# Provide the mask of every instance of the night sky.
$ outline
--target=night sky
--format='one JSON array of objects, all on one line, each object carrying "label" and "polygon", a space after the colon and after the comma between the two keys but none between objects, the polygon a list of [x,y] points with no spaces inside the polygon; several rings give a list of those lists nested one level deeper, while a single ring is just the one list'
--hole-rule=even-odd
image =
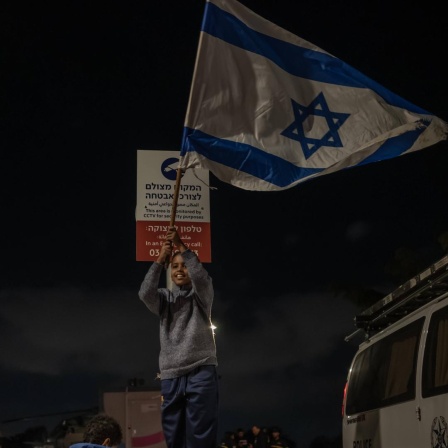
[{"label": "night sky", "polygon": [[[137,293],[150,263],[135,261],[136,158],[138,149],[179,151],[204,5],[203,1],[24,2],[7,0],[0,8],[2,104],[1,199],[0,341],[0,421],[36,415],[69,411],[98,405],[99,389],[126,385],[130,377],[144,378],[147,386],[158,386],[158,321],[139,300]],[[342,288],[373,290],[386,295],[401,283],[389,270],[399,253],[410,253],[419,269],[440,259],[446,252],[439,239],[448,229],[448,145],[446,141],[409,155],[320,177],[281,192],[250,192],[222,183],[211,174],[211,184],[218,189],[210,191],[212,262],[205,265],[214,280],[215,298],[212,317],[215,325],[221,387],[221,432],[258,425],[277,425],[303,448],[318,436],[335,437],[340,433],[342,395],[349,364],[360,340],[345,342],[343,338],[354,331],[353,317],[362,309],[345,295],[334,293]],[[383,2],[319,1],[299,4],[292,0],[243,0],[243,4],[265,18],[324,49],[402,97],[447,121],[448,117],[446,63],[447,19],[433,2],[386,9]],[[41,422],[39,418],[17,423],[1,423],[0,430],[5,436]]]}]

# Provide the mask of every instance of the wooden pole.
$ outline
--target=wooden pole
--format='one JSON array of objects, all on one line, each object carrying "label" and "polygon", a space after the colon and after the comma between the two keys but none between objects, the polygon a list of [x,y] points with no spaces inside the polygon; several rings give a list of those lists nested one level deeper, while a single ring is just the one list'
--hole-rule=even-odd
[{"label": "wooden pole", "polygon": [[[173,227],[175,223],[175,219],[176,215],[178,201],[180,186],[182,175],[182,169],[178,167],[177,171],[175,188],[170,220],[170,227]],[[168,258],[165,261],[165,268],[168,269],[170,261],[170,257],[166,257]]]}]

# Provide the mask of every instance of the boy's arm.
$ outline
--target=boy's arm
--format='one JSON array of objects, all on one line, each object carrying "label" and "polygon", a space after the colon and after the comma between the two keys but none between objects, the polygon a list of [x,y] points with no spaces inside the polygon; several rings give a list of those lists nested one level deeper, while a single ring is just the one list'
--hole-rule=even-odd
[{"label": "boy's arm", "polygon": [[196,294],[199,298],[201,306],[207,309],[209,315],[214,297],[214,292],[212,279],[194,252],[188,249],[181,253],[186,266]]},{"label": "boy's arm", "polygon": [[159,315],[160,305],[160,296],[158,291],[158,287],[160,278],[166,258],[171,254],[171,241],[165,241],[162,246],[156,262],[152,264],[145,277],[142,283],[138,294],[140,299],[148,308],[152,312]]},{"label": "boy's arm", "polygon": [[150,311],[158,315],[159,315],[160,305],[160,299],[158,291],[158,286],[161,273],[163,271],[163,267],[159,262],[154,262],[149,269],[140,287],[138,295],[140,299],[147,307]]}]

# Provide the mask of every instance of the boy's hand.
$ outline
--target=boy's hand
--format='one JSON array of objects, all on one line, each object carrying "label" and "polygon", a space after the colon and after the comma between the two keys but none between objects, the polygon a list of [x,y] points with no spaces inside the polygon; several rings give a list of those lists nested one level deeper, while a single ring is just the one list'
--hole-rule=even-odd
[{"label": "boy's hand", "polygon": [[175,227],[170,227],[166,234],[166,239],[173,242],[177,247],[180,247],[182,244],[182,242]]},{"label": "boy's hand", "polygon": [[167,240],[165,240],[162,245],[160,251],[160,253],[156,261],[160,264],[165,265],[166,261],[170,258],[172,250],[172,242]]}]

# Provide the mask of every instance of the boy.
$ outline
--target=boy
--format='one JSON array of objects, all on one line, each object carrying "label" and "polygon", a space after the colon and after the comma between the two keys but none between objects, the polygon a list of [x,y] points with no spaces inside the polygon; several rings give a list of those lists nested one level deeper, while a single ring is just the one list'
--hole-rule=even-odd
[{"label": "boy", "polygon": [[105,414],[98,414],[90,419],[87,424],[84,433],[82,442],[71,445],[70,448],[88,448],[117,447],[119,446],[122,440],[122,431],[119,423],[113,418]]},{"label": "boy", "polygon": [[[214,295],[212,280],[200,262],[197,256],[184,245],[175,227],[170,227],[156,262],[152,264],[142,283],[139,293],[139,297],[151,312],[160,318],[160,342],[161,348],[159,358],[162,400],[162,426],[168,448],[215,448],[217,444],[218,400],[218,384],[216,347],[211,319],[211,311]],[[157,287],[166,261],[171,258],[173,243],[179,251],[172,256],[171,267],[172,290]]]}]

